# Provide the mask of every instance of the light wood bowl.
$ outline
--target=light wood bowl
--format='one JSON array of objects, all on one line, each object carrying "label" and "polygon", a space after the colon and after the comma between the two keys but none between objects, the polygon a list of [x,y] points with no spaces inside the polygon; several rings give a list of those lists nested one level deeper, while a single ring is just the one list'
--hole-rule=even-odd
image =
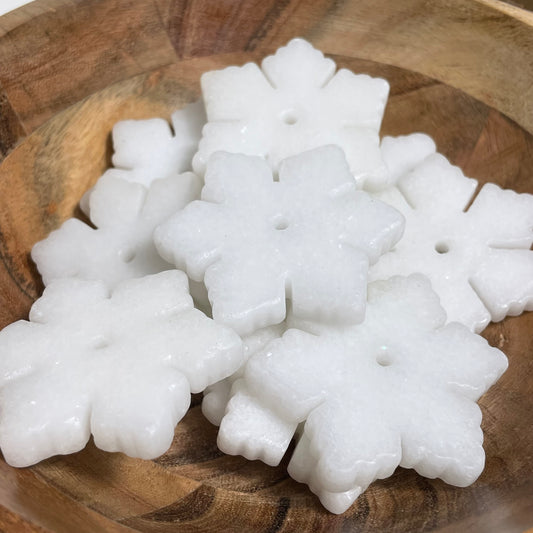
[{"label": "light wood bowl", "polygon": [[[338,66],[388,78],[392,88],[383,126],[383,135],[423,131],[434,137],[439,150],[480,182],[491,181],[520,192],[533,193],[533,14],[494,0],[391,1],[383,0],[269,0],[256,1],[179,0],[39,0],[0,19],[0,224],[0,328],[26,315],[43,288],[28,255],[33,244],[77,211],[77,201],[110,163],[110,127],[120,119],[170,115],[171,111],[199,97],[199,77],[203,71],[262,58],[295,36],[302,36],[336,60]],[[509,356],[509,370],[481,401],[487,461],[484,473],[475,484],[462,490],[399,468],[391,478],[374,483],[343,516],[326,512],[307,488],[288,479],[284,464],[276,468],[219,453],[216,446],[216,429],[202,418],[197,396],[189,413],[178,426],[172,448],[158,460],[144,461],[99,451],[91,442],[80,454],[53,458],[27,469],[13,469],[0,460],[0,530],[9,532],[170,531],[190,532],[415,531],[523,531],[533,526],[533,312],[489,326],[483,335]]]}]

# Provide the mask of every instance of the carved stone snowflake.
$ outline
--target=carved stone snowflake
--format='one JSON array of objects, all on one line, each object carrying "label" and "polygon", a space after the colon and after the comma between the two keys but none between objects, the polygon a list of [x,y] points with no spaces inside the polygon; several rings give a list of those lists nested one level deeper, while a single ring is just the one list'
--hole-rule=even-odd
[{"label": "carved stone snowflake", "polygon": [[485,184],[469,207],[477,187],[477,181],[465,177],[459,169],[453,166],[441,154],[433,154],[398,180],[397,187],[384,191],[378,197],[401,211],[407,219],[404,236],[391,252],[381,257],[379,262],[370,269],[369,280],[385,279],[395,274],[406,275],[416,272],[426,274],[438,294],[450,320],[460,322],[476,332],[480,332],[490,320],[499,321],[507,315],[516,315],[526,310],[533,310],[533,252],[529,251],[533,240],[533,196],[502,189],[493,184]]},{"label": "carved stone snowflake", "polygon": [[[364,324],[341,329],[315,324],[311,329],[315,335],[292,328],[248,361],[243,380],[236,382],[233,398],[221,423],[218,442],[222,450],[230,454],[242,453],[251,459],[265,459],[275,465],[282,457],[298,424],[305,421],[303,432],[289,465],[289,473],[299,481],[308,483],[332,512],[343,512],[373,480],[390,476],[398,465],[414,469],[422,475],[462,486],[473,483],[484,467],[483,435],[480,428],[481,412],[475,401],[499,378],[507,366],[507,357],[458,322],[444,326],[446,316],[427,279],[418,274],[408,278],[396,277],[369,285],[367,313]],[[309,327],[308,323],[292,320],[292,326]],[[249,412],[254,412],[254,421],[249,422]]]},{"label": "carved stone snowflake", "polygon": [[203,102],[201,100],[174,112],[171,116],[172,129],[166,120],[159,118],[143,120],[127,120],[119,122],[115,125],[112,131],[114,151],[112,158],[114,168],[113,173],[122,178],[149,186],[154,179],[159,179],[183,173],[192,169],[191,163],[201,137],[201,132],[206,120]]},{"label": "carved stone snowflake", "polygon": [[102,280],[111,288],[123,280],[155,273],[174,267],[159,257],[152,240],[154,228],[188,203],[199,196],[201,186],[199,178],[193,172],[153,181],[148,190],[142,185],[110,176],[103,177],[96,185],[90,199],[91,220],[96,227],[95,229],[77,219],[69,219],[58,229],[33,247],[32,256],[46,286],[54,279],[73,277],[89,280]]},{"label": "carved stone snowflake", "polygon": [[380,155],[378,134],[390,86],[385,80],[364,75],[357,75],[345,69],[335,72],[335,63],[302,39],[295,39],[262,61],[261,70],[255,63],[204,73],[201,81],[208,122],[204,128],[198,151],[193,160],[193,169],[203,176],[209,156],[218,150],[263,156],[276,171],[282,159],[323,145],[336,144],[344,150],[351,170],[357,180],[363,183],[381,179],[386,170]]},{"label": "carved stone snowflake", "polygon": [[397,211],[357,190],[341,150],[337,147],[329,146],[316,149],[288,159],[280,164],[279,181],[274,181],[269,165],[262,158],[221,152],[213,156],[207,169],[201,201],[193,202],[154,231],[154,239],[159,251],[165,259],[187,272],[192,279],[205,282],[216,320],[232,327],[242,336],[259,329],[283,321],[286,313],[285,300],[290,297],[295,315],[353,324],[363,319],[366,299],[366,274],[369,263],[373,263],[400,238],[404,221]]},{"label": "carved stone snowflake", "polygon": [[[113,168],[108,169],[103,175],[122,179],[149,187],[154,180],[177,176],[192,169],[192,158],[197,150],[202,128],[206,121],[204,103],[200,100],[176,111],[171,116],[171,124],[161,118],[156,118],[141,120],[126,120],[116,123],[112,131],[114,153],[112,157]],[[84,213],[89,214],[92,188],[81,197],[80,206]]]},{"label": "carved stone snowflake", "polygon": [[134,457],[153,458],[165,452],[171,444],[175,425],[185,413],[190,403],[190,392],[200,392],[208,385],[227,377],[242,364],[242,346],[240,338],[232,331],[215,323],[193,307],[184,273],[174,270],[119,284],[111,296],[103,283],[66,279],[53,282],[31,309],[29,322],[20,320],[0,331],[0,396],[2,407],[0,414],[0,446],[7,461],[14,466],[27,466],[52,455],[72,453],[83,448],[92,433],[97,446],[108,451],[121,451]]}]

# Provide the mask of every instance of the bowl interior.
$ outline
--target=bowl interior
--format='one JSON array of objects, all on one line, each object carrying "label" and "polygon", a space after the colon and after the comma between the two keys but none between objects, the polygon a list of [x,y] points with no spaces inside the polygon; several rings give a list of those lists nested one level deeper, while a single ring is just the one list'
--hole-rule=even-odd
[{"label": "bowl interior", "polygon": [[[71,216],[81,217],[77,202],[109,165],[111,153],[110,131],[114,123],[125,118],[169,117],[172,111],[200,97],[199,79],[203,71],[260,59],[296,35],[304,35],[336,61],[337,66],[386,78],[392,86],[381,135],[398,135],[421,131],[434,137],[438,150],[460,167],[468,177],[533,194],[533,125],[524,112],[524,74],[514,86],[499,73],[484,95],[482,68],[474,69],[467,80],[446,66],[443,52],[430,43],[430,52],[418,49],[422,34],[432,30],[451,59],[457,48],[445,31],[457,26],[459,18],[439,6],[430,6],[423,29],[417,12],[398,7],[351,2],[337,4],[303,2],[307,15],[297,3],[290,21],[273,12],[261,20],[274,20],[276,32],[267,26],[263,34],[257,33],[248,6],[242,9],[248,14],[240,37],[235,27],[217,39],[193,37],[190,29],[179,37],[178,3],[158,2],[176,55],[163,66],[147,61],[135,76],[126,76],[96,91],[93,86],[62,109],[50,105],[48,114],[28,106],[28,136],[0,164],[0,328],[26,315],[43,288],[29,255],[32,245]],[[124,530],[126,526],[141,531],[231,531],[318,531],[423,530],[465,528],[487,531],[509,527],[524,528],[533,522],[533,461],[531,392],[533,387],[533,312],[490,325],[482,335],[509,356],[509,370],[481,400],[487,462],[482,476],[470,487],[459,489],[399,468],[391,478],[375,482],[343,516],[327,514],[307,488],[287,478],[286,462],[276,468],[221,454],[216,447],[216,428],[201,417],[199,396],[193,398],[192,408],[178,427],[169,452],[153,462],[100,452],[91,441],[85,450],[71,456],[55,457],[25,470],[14,470],[1,461],[0,500],[8,516],[33,528],[35,524],[59,531]],[[463,73],[476,58],[483,64],[491,55],[483,49],[484,33],[477,25],[472,32],[476,48],[461,52],[458,70]],[[94,25],[107,13],[112,20],[119,2],[109,1],[110,8],[81,6],[83,16]],[[490,8],[457,3],[459,13],[476,21]],[[496,54],[513,60],[510,70],[515,73],[524,58],[514,48]],[[209,3],[202,24],[222,24]],[[197,7],[180,7],[183,20],[194,24]],[[525,21],[513,19],[514,28],[528,36]],[[135,17],[153,14],[149,7],[137,7]],[[390,36],[377,31],[396,21]],[[493,9],[490,15],[508,21],[508,15]],[[368,21],[368,28],[359,31],[354,20]],[[69,18],[69,6],[60,9],[60,15]],[[66,42],[73,37],[64,29],[61,36]],[[244,15],[235,13],[236,24]]]}]

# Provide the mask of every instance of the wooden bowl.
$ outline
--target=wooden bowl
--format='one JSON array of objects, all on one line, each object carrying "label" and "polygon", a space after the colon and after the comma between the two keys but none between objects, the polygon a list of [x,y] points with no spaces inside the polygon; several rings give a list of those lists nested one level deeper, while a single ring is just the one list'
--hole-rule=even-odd
[{"label": "wooden bowl", "polygon": [[[171,111],[199,97],[199,75],[206,70],[260,59],[295,36],[302,36],[336,60],[338,66],[388,78],[392,88],[383,126],[384,135],[424,131],[434,137],[439,150],[472,177],[533,194],[533,14],[493,0],[398,1],[376,0],[264,0],[258,2],[203,0],[39,0],[0,19],[0,293],[0,327],[25,316],[43,287],[28,255],[33,244],[77,211],[77,201],[110,163],[110,129],[118,119],[169,116]],[[81,453],[53,458],[27,469],[13,469],[0,460],[0,527],[1,531],[118,532],[134,530],[156,532],[242,531],[246,532],[303,531],[522,531],[533,525],[533,312],[489,326],[483,335],[509,356],[509,371],[481,400],[487,461],[485,471],[474,485],[462,490],[399,468],[391,478],[374,483],[344,515],[336,516],[325,511],[307,488],[288,479],[284,464],[276,468],[219,453],[216,446],[216,429],[200,416],[199,397],[177,429],[171,450],[155,461],[144,461],[99,451],[91,442]]]}]

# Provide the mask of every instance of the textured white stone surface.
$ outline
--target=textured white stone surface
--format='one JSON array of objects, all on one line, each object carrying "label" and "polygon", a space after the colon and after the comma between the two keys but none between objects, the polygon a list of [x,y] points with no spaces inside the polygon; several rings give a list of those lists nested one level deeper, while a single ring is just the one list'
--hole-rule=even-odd
[{"label": "textured white stone surface", "polygon": [[280,165],[279,180],[275,180],[270,167],[262,158],[222,152],[213,155],[207,169],[201,201],[194,201],[158,228],[154,234],[155,245],[164,258],[186,272],[194,281],[205,281],[215,320],[234,328],[240,335],[247,335],[262,327],[283,322],[286,313],[285,302],[288,297],[292,302],[293,313],[310,318],[348,323],[359,323],[364,317],[368,266],[397,242],[403,232],[403,218],[396,210],[358,190],[340,148],[327,145],[284,160]]},{"label": "textured white stone surface", "polygon": [[[170,124],[162,118],[155,118],[143,120],[124,120],[115,124],[112,131],[112,137],[114,152],[112,159],[113,167],[107,170],[103,176],[110,176],[141,184],[147,187],[156,179],[162,179],[175,176],[192,170],[192,158],[197,150],[202,128],[206,120],[203,102],[200,100],[172,113]],[[85,193],[80,202],[81,209],[88,215],[90,211],[90,198],[93,188]]]},{"label": "textured white stone surface", "polygon": [[441,154],[432,154],[397,180],[397,187],[391,187],[376,196],[396,208],[406,217],[406,228],[402,239],[391,252],[384,255],[370,270],[369,279],[374,280],[420,272],[429,278],[447,313],[449,321],[458,321],[477,333],[483,330],[490,320],[499,321],[507,315],[516,315],[533,308],[533,252],[529,249],[533,242],[533,195],[504,190],[494,184],[485,184],[476,196],[477,181],[464,176],[460,169],[451,165]]},{"label": "textured white stone surface", "polygon": [[135,278],[174,268],[160,257],[153,243],[152,235],[156,226],[199,196],[202,181],[194,174],[190,172],[153,181],[148,189],[141,184],[106,175],[99,180],[90,197],[90,218],[96,229],[77,219],[69,219],[63,225],[33,247],[32,256],[46,286],[54,279],[71,277],[88,280],[102,280],[109,288],[126,279]]},{"label": "textured white stone surface", "polygon": [[[305,421],[304,430],[289,465],[289,473],[298,481],[308,483],[331,512],[343,512],[373,480],[390,476],[398,465],[413,469],[428,478],[439,477],[451,484],[465,486],[475,481],[484,467],[483,435],[480,427],[481,412],[475,401],[497,380],[507,367],[505,355],[459,323],[444,325],[446,316],[426,277],[414,275],[407,278],[399,277],[369,285],[366,319],[362,325],[340,328],[316,324],[310,326],[311,333],[292,328],[249,360],[242,380],[235,382],[238,388],[221,423],[218,442],[224,452],[277,464],[281,459],[298,424]],[[289,317],[287,325],[309,329],[310,323]],[[256,413],[251,423],[250,412]]]},{"label": "textured white stone surface", "polygon": [[188,409],[191,392],[201,392],[205,387],[226,377],[239,368],[243,360],[241,340],[234,332],[215,323],[193,307],[184,273],[174,270],[120,284],[111,295],[103,283],[66,279],[53,282],[31,308],[30,321],[17,321],[0,332],[0,395],[2,402],[0,417],[0,446],[7,462],[15,466],[27,466],[53,455],[70,453],[83,449],[92,432],[96,446],[108,451],[121,451],[131,456],[149,459],[163,454],[172,442],[175,426]]},{"label": "textured white stone surface", "polygon": [[208,120],[203,132],[198,151],[193,160],[193,170],[203,176],[210,155],[220,150],[264,157],[276,171],[283,159],[323,145],[335,144],[344,150],[350,169],[361,185],[374,180],[381,181],[386,171],[379,149],[379,130],[390,86],[385,80],[341,69],[336,72],[336,64],[303,39],[293,39],[287,46],[279,48],[274,55],[264,58],[260,69],[255,63],[205,73],[202,77],[202,89]]}]

